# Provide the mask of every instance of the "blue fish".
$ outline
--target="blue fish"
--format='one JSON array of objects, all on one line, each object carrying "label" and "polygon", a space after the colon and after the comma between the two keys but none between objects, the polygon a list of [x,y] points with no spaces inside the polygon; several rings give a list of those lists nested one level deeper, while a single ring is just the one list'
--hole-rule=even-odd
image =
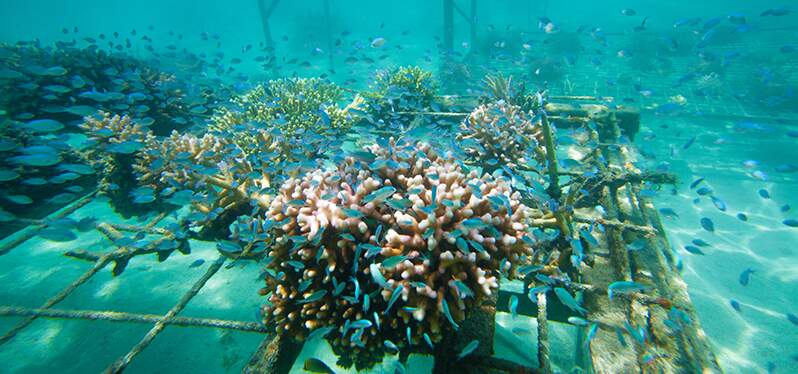
[{"label": "blue fish", "polygon": [[442,310],[445,316],[449,321],[451,323],[455,330],[459,330],[459,326],[454,320],[452,316],[447,302],[445,298],[443,299],[442,300]]},{"label": "blue fish", "polygon": [[401,284],[393,290],[392,294],[385,312],[386,316],[388,314],[391,308],[399,298],[401,295],[404,287]]},{"label": "blue fish", "polygon": [[626,294],[645,291],[650,287],[631,281],[617,281],[612,283],[608,287],[608,296],[611,301],[616,294]]},{"label": "blue fish", "polygon": [[517,318],[517,311],[518,303],[519,301],[517,296],[515,295],[511,295],[509,301],[509,306],[508,306],[513,318]]},{"label": "blue fish", "polygon": [[572,310],[577,312],[586,316],[587,310],[580,306],[576,299],[574,299],[572,295],[566,290],[560,287],[554,289],[555,293],[560,301],[566,306]]},{"label": "blue fish", "polygon": [[466,345],[460,353],[458,353],[457,358],[459,360],[467,356],[476,350],[479,345],[479,341],[477,340],[472,340],[471,342]]},{"label": "blue fish", "polygon": [[704,217],[700,218],[700,223],[703,229],[709,232],[714,232],[715,229],[713,221],[711,219]]},{"label": "blue fish", "polygon": [[749,284],[751,275],[756,271],[750,268],[746,268],[740,275],[739,278],[739,282],[742,286],[746,286]]},{"label": "blue fish", "polygon": [[204,264],[205,262],[205,260],[203,259],[200,259],[196,260],[189,265],[189,268],[195,268],[200,266]]},{"label": "blue fish", "polygon": [[388,286],[386,281],[380,270],[380,265],[376,263],[373,263],[369,265],[369,267],[370,273],[374,282],[378,284],[380,287],[385,288]]},{"label": "blue fish", "polygon": [[698,248],[698,247],[690,245],[685,245],[684,248],[687,252],[698,255],[705,255],[705,253]]}]

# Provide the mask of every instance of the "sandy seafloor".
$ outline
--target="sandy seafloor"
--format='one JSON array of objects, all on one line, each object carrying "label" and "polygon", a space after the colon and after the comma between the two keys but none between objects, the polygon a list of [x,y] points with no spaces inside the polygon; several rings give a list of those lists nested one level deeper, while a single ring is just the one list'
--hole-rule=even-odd
[{"label": "sandy seafloor", "polygon": [[[775,125],[772,133],[734,133],[729,122],[692,118],[666,118],[643,116],[643,128],[658,133],[654,140],[638,139],[638,144],[655,153],[659,161],[667,161],[682,180],[675,196],[667,186],[655,200],[658,208],[671,207],[680,215],[678,219],[663,219],[673,245],[684,260],[683,275],[704,327],[714,345],[721,366],[729,373],[765,372],[770,361],[778,373],[798,373],[798,328],[787,320],[785,312],[798,313],[798,230],[782,225],[782,219],[798,217],[798,210],[781,213],[780,208],[784,203],[798,209],[798,174],[781,174],[773,170],[776,165],[798,161],[796,140],[785,136],[786,125]],[[39,318],[0,350],[1,373],[76,373],[99,372],[130,350],[153,326],[145,324]],[[120,277],[113,277],[108,266],[54,308],[61,309],[83,309],[165,314],[218,257],[212,243],[193,242],[191,255],[174,254],[161,264],[151,255],[136,257]],[[90,268],[93,264],[63,256],[64,251],[76,248],[105,252],[111,245],[97,230],[81,233],[76,241],[58,244],[35,237],[0,258],[0,304],[36,308]],[[260,334],[169,326],[130,364],[127,373],[209,373],[240,372],[262,339]],[[180,315],[252,321],[260,301],[257,265],[242,264],[230,269],[223,267],[191,301]],[[496,355],[529,365],[535,365],[535,319],[497,314]],[[553,323],[552,328],[552,358],[557,368],[568,370],[573,359],[575,330],[573,326]],[[706,177],[706,182],[729,207],[722,213],[704,196],[697,205],[692,201],[697,195],[687,185],[698,176]],[[336,360],[324,341],[308,341],[295,364],[294,371],[299,372],[306,357],[318,357],[332,366]],[[104,221],[123,222],[106,203],[98,199],[70,216],[79,219],[90,214]],[[431,356],[413,355],[408,363],[409,373],[431,372]],[[685,252],[682,247],[696,237],[711,243],[702,257]],[[760,169],[769,175],[767,182],[754,179],[743,165],[744,160],[758,160]],[[739,274],[748,267],[756,270],[747,288],[738,283]],[[373,371],[392,373],[396,356],[389,356]],[[715,221],[716,233],[705,232],[698,223],[703,215]],[[23,318],[1,317],[0,329],[6,331]],[[685,150],[681,147],[693,134],[698,136],[695,144]],[[759,188],[766,188],[773,198],[766,200],[757,194]],[[730,298],[740,301],[741,313],[730,308]],[[516,335],[510,332],[515,326],[529,330],[529,334]],[[744,223],[735,218],[736,212],[745,212],[750,220]],[[197,258],[207,261],[200,268],[188,268]],[[670,159],[670,143],[678,149],[675,156]],[[726,139],[726,144],[712,144],[719,136]],[[337,373],[355,372],[335,367]],[[668,130],[658,127],[668,123]],[[680,135],[673,128],[682,128]]]}]

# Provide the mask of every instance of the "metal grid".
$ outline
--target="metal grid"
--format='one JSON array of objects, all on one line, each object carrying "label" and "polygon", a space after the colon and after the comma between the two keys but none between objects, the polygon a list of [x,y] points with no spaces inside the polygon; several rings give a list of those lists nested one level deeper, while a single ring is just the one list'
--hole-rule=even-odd
[{"label": "metal grid", "polygon": [[[83,251],[69,251],[64,255],[93,262],[93,266],[38,308],[28,308],[9,306],[0,306],[0,316],[21,316],[26,317],[0,338],[0,346],[10,341],[39,317],[50,318],[94,320],[154,324],[148,333],[126,354],[120,357],[106,368],[105,373],[121,373],[139,353],[143,350],[169,325],[192,327],[202,327],[268,334],[268,329],[256,322],[203,318],[183,317],[178,316],[191,300],[227,261],[226,257],[220,255],[205,272],[168,312],[163,315],[128,313],[111,311],[52,309],[59,303],[111,263],[115,262],[117,267],[126,265],[129,260],[136,256],[153,253],[158,244],[167,239],[172,238],[172,233],[155,227],[167,214],[160,214],[143,226],[139,226],[105,223],[99,223],[95,228],[114,243],[123,237],[122,232],[146,232],[162,235],[159,239],[154,240],[144,248],[135,248],[127,246],[118,246],[100,255],[93,254]],[[46,226],[46,222],[37,222],[22,236],[3,248],[5,254],[37,234],[39,230]],[[95,194],[92,193],[51,217],[47,221],[64,217],[90,202]]]}]

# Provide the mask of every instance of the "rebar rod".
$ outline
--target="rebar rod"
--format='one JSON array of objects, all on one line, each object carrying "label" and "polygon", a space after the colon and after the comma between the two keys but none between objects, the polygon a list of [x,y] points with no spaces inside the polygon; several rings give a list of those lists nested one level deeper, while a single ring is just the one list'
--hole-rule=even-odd
[{"label": "rebar rod", "polygon": [[221,267],[227,258],[220,256],[206,271],[204,275],[196,282],[189,291],[184,294],[177,304],[164,315],[136,346],[135,346],[124,356],[119,359],[106,369],[105,373],[121,373],[140,352],[147,347],[175,316],[181,312],[192,298],[198,293],[205,284]]},{"label": "rebar rod", "polygon": [[[39,309],[48,309],[65,299],[68,295],[78,287],[87,281],[95,274],[109,263],[110,259],[110,255],[103,255],[92,268],[56,295],[43,304],[43,306]],[[0,346],[11,340],[20,331],[32,323],[38,316],[32,315],[19,323],[0,338]]]},{"label": "rebar rod", "polygon": [[[75,310],[53,309],[32,308],[5,306],[0,306],[0,316],[32,316],[44,318],[61,319],[98,320],[117,322],[148,323],[155,323],[163,320],[163,315],[129,313],[125,312],[89,310]],[[171,319],[163,322],[167,324],[186,327],[204,327],[260,333],[268,333],[272,331],[257,322],[250,322],[192,317],[182,317],[176,316]]]},{"label": "rebar rod", "polygon": [[36,221],[36,226],[31,228],[26,232],[4,244],[0,248],[0,256],[4,255],[17,247],[26,241],[37,235],[40,230],[46,227],[48,221],[56,220],[64,217],[72,213],[90,202],[96,194],[97,190],[93,190],[69,205],[42,220]]},{"label": "rebar rod", "polygon": [[537,325],[538,335],[538,359],[541,372],[545,374],[552,373],[549,356],[549,339],[548,335],[547,306],[546,292],[540,292],[537,296],[538,314],[537,319],[538,327]]}]

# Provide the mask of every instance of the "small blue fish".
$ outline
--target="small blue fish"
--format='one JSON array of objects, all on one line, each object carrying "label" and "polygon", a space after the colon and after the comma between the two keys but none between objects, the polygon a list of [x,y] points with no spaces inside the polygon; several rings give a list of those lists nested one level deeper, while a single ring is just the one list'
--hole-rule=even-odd
[{"label": "small blue fish", "polygon": [[646,291],[649,287],[635,282],[629,281],[617,281],[612,283],[608,287],[608,296],[611,301],[616,294],[627,294],[632,293]]},{"label": "small blue fish", "polygon": [[700,218],[700,223],[703,229],[709,232],[714,232],[715,229],[713,221],[711,219],[704,217]]},{"label": "small blue fish", "polygon": [[463,282],[459,280],[454,280],[453,282],[457,289],[460,296],[460,298],[464,299],[468,297],[474,297],[474,292]]},{"label": "small blue fish", "polygon": [[393,290],[392,294],[385,312],[386,316],[388,314],[391,308],[401,295],[404,287],[401,284]]},{"label": "small blue fish", "polygon": [[476,350],[479,345],[479,341],[477,340],[472,340],[472,341],[466,345],[460,353],[458,353],[457,358],[459,360],[467,356]]},{"label": "small blue fish", "polygon": [[568,317],[567,321],[572,324],[576,326],[588,326],[591,322],[587,320],[580,317],[573,316],[569,317]]},{"label": "small blue fish", "polygon": [[405,261],[406,260],[406,256],[400,255],[401,256],[396,256],[390,257],[382,262],[382,267],[387,268],[392,268],[401,262]]},{"label": "small blue fish", "polygon": [[375,263],[373,263],[369,265],[369,267],[370,273],[374,282],[378,284],[380,287],[385,288],[388,286],[386,281],[380,270],[380,265]]},{"label": "small blue fish", "polygon": [[427,333],[424,333],[423,336],[424,339],[427,344],[431,350],[434,350],[434,345],[431,339]]},{"label": "small blue fish", "polygon": [[199,259],[197,260],[196,260],[189,265],[189,268],[195,268],[199,267],[205,263],[205,260],[203,259]]},{"label": "small blue fish", "polygon": [[372,326],[372,322],[370,320],[366,319],[362,319],[351,323],[350,326],[351,329],[366,329],[371,327]]},{"label": "small blue fish", "polygon": [[662,209],[659,209],[660,214],[661,214],[666,217],[671,218],[679,218],[679,215],[671,208],[661,208]]},{"label": "small blue fish", "polygon": [[624,347],[624,348],[628,346],[625,339],[623,335],[623,330],[618,327],[616,327],[615,330],[617,338],[622,347]]},{"label": "small blue fish", "polygon": [[360,296],[360,285],[358,281],[355,277],[351,277],[350,279],[351,279],[354,285],[354,298],[357,300],[359,300]]},{"label": "small blue fish", "polygon": [[452,316],[447,302],[445,298],[443,299],[442,300],[442,310],[445,316],[449,321],[452,325],[455,330],[459,330],[459,326],[454,320]]},{"label": "small blue fish", "polygon": [[701,239],[695,239],[691,241],[695,245],[701,247],[707,247],[711,246],[710,244],[705,241]]},{"label": "small blue fish", "polygon": [[713,195],[714,196],[710,196],[711,200],[713,204],[718,210],[723,211],[725,212],[727,208],[726,203],[722,200]]},{"label": "small blue fish", "polygon": [[746,268],[740,275],[739,278],[739,282],[742,286],[746,286],[749,284],[751,275],[756,271],[750,268]]},{"label": "small blue fish", "polygon": [[328,334],[333,330],[334,330],[334,327],[330,326],[325,327],[319,328],[311,332],[308,336],[308,340],[311,340],[320,337],[324,337]]},{"label": "small blue fish", "polygon": [[77,239],[77,235],[68,229],[53,227],[49,227],[43,229],[38,232],[38,236],[43,238],[47,240],[58,242],[65,242],[72,241]]},{"label": "small blue fish", "polygon": [[798,219],[787,219],[783,221],[783,224],[790,227],[798,227]]},{"label": "small blue fish", "polygon": [[394,352],[398,352],[399,350],[399,349],[394,343],[389,340],[384,340],[383,344],[387,349]]},{"label": "small blue fish", "polygon": [[512,317],[512,318],[516,318],[517,316],[518,301],[519,302],[517,295],[511,295],[509,301],[509,310],[511,311]]},{"label": "small blue fish", "polygon": [[288,265],[292,267],[296,270],[301,270],[305,268],[305,266],[304,262],[296,260],[289,260],[285,262]]},{"label": "small blue fish", "polygon": [[695,189],[699,184],[705,180],[706,179],[702,177],[697,179],[690,184],[690,189]]},{"label": "small blue fish", "polygon": [[642,328],[638,329],[633,328],[633,327],[628,321],[624,321],[624,326],[631,337],[632,336],[639,344],[644,346],[646,341],[645,332]]},{"label": "small blue fish", "polygon": [[758,192],[759,196],[763,198],[764,199],[770,199],[770,195],[768,190],[764,189],[759,189]]},{"label": "small blue fish", "polygon": [[586,316],[587,310],[580,306],[576,299],[574,299],[572,295],[566,290],[560,287],[554,289],[555,293],[562,304],[566,306],[570,309],[579,313]]},{"label": "small blue fish", "polygon": [[408,344],[409,345],[413,345],[412,334],[411,328],[412,327],[408,326],[406,328],[406,336]]},{"label": "small blue fish", "polygon": [[585,346],[589,346],[590,342],[595,336],[598,330],[599,324],[597,323],[592,323],[588,331],[587,335],[585,339]]},{"label": "small blue fish", "polygon": [[736,311],[739,312],[741,312],[741,306],[739,302],[737,300],[731,299],[730,302],[731,307]]},{"label": "small blue fish", "polygon": [[737,213],[736,217],[741,221],[747,221],[748,219],[747,215],[744,213]]},{"label": "small blue fish", "polygon": [[304,304],[308,303],[315,302],[321,299],[326,295],[328,291],[326,290],[321,290],[314,292],[310,295],[304,299],[300,301],[297,302],[300,304]]},{"label": "small blue fish", "polygon": [[698,247],[690,245],[685,245],[684,248],[687,252],[698,255],[705,255],[705,253],[698,248]]},{"label": "small blue fish", "polygon": [[363,205],[373,201],[380,201],[386,199],[392,195],[396,192],[396,188],[390,186],[386,186],[372,192],[364,197],[362,200]]}]

